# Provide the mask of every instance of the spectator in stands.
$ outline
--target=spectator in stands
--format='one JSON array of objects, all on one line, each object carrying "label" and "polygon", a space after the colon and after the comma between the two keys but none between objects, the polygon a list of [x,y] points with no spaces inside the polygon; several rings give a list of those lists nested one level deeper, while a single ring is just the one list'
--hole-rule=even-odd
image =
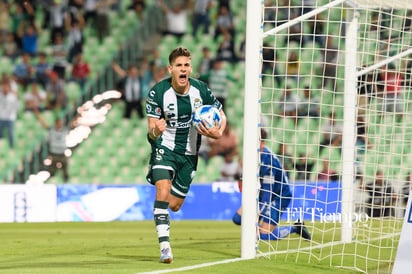
[{"label": "spectator in stands", "polygon": [[90,66],[88,62],[86,62],[81,51],[75,57],[71,73],[71,80],[72,80],[78,83],[83,90],[91,72]]},{"label": "spectator in stands", "polygon": [[[303,34],[303,22],[298,22],[289,27],[289,33],[285,38],[285,44],[287,45],[291,45],[292,43],[293,42],[297,44],[299,48],[303,48],[305,43],[306,43],[306,35]],[[296,18],[300,15],[300,10],[297,8],[290,8],[289,13],[290,20],[292,20]]]},{"label": "spectator in stands", "polygon": [[12,93],[18,94],[18,89],[19,87],[17,81],[16,82],[15,77],[11,77],[8,73],[4,72],[2,74],[1,82],[8,83],[10,86]]},{"label": "spectator in stands", "polygon": [[229,157],[229,159],[233,158],[238,155],[238,148],[239,142],[238,137],[236,133],[231,127],[229,123],[227,123],[224,131],[222,135],[219,139],[209,139],[210,151],[209,149],[208,158],[209,159],[213,157],[218,156],[225,157],[223,158]]},{"label": "spectator in stands", "polygon": [[49,80],[46,86],[47,100],[47,104],[46,108],[49,110],[57,111],[66,109],[68,105],[68,98],[65,91],[65,81],[59,77],[58,73],[52,70],[49,74]]},{"label": "spectator in stands", "polygon": [[64,43],[64,38],[61,34],[56,34],[55,40],[52,46],[51,45],[52,52],[51,54],[53,58],[53,64],[52,69],[58,74],[61,79],[65,79],[66,73],[66,67],[69,65],[67,60],[68,52],[65,44]]},{"label": "spectator in stands", "polygon": [[290,86],[286,86],[283,93],[282,94],[281,98],[279,98],[279,103],[278,107],[279,111],[279,114],[285,117],[293,119],[296,121],[298,116],[297,117],[297,113],[300,101],[300,97],[296,94],[294,92]]},{"label": "spectator in stands", "polygon": [[84,0],[68,0],[67,7],[68,16],[70,16],[70,19],[71,21],[76,19],[79,12],[83,14],[83,10]]},{"label": "spectator in stands", "polygon": [[357,127],[356,144],[358,148],[358,152],[360,153],[364,153],[365,149],[373,147],[369,141],[368,136],[368,126],[364,116],[362,115],[357,115],[357,121],[356,125]]},{"label": "spectator in stands", "polygon": [[185,6],[181,6],[179,3],[172,3],[172,7],[170,7],[166,4],[164,0],[159,0],[159,3],[166,18],[166,30],[164,31],[164,35],[171,35],[175,37],[180,41],[182,37],[186,34],[187,28],[187,21],[189,5],[190,1],[185,1]]},{"label": "spectator in stands", "polygon": [[43,90],[41,85],[35,81],[33,82],[32,82],[28,90],[24,92],[24,96],[25,110],[28,111],[38,111],[43,112],[41,111],[45,110],[47,99],[47,95],[45,91]]},{"label": "spectator in stands", "polygon": [[[14,10],[10,8],[11,12],[11,31],[13,34],[17,45],[20,51],[21,50],[23,49],[21,36],[23,34],[25,26],[32,21],[31,18],[33,17],[32,13],[32,9],[30,3],[26,5],[22,5],[18,3],[14,5]],[[27,8],[28,12],[26,14],[26,10]],[[21,35],[18,33],[21,32]]]},{"label": "spectator in stands", "polygon": [[95,28],[97,32],[97,36],[100,42],[101,43],[102,43],[104,38],[108,37],[110,34],[110,20],[109,13],[111,9],[111,6],[116,3],[116,0],[98,0],[96,4],[96,23]]},{"label": "spectator in stands", "polygon": [[339,180],[339,176],[335,170],[331,169],[329,160],[327,159],[323,159],[322,162],[322,167],[317,176],[318,181],[327,182],[337,181]]},{"label": "spectator in stands", "polygon": [[4,45],[3,44],[7,39],[8,34],[9,32],[10,12],[9,7],[9,3],[5,1],[0,1],[0,45]]},{"label": "spectator in stands", "polygon": [[222,165],[221,165],[219,182],[220,181],[229,182],[233,182],[237,181],[240,177],[241,171],[241,166],[237,157],[231,156],[226,156]]},{"label": "spectator in stands", "polygon": [[244,36],[238,46],[238,54],[237,52],[238,60],[241,61],[245,61],[246,47],[246,36]]},{"label": "spectator in stands", "polygon": [[20,105],[19,99],[18,98],[17,93],[13,92],[10,85],[9,81],[2,81],[1,85],[0,96],[0,138],[4,138],[3,137],[4,130],[7,130],[8,135],[8,139],[10,148],[14,148],[14,127]]},{"label": "spectator in stands", "polygon": [[308,85],[304,87],[303,93],[303,97],[301,97],[298,109],[298,114],[300,118],[305,117],[319,117],[320,115],[320,98],[312,93],[309,85]]},{"label": "spectator in stands", "polygon": [[228,95],[228,87],[229,81],[236,81],[236,78],[229,74],[227,70],[223,66],[223,61],[220,59],[214,59],[212,68],[208,74],[202,75],[199,77],[203,80],[208,83],[208,85],[222,105],[223,109],[225,109],[226,99]]},{"label": "spectator in stands", "polygon": [[223,33],[229,33],[233,40],[234,38],[235,40],[235,27],[232,13],[230,11],[226,6],[222,6],[220,7],[219,8],[218,13],[216,21],[216,26],[215,31],[214,38],[215,42]]},{"label": "spectator in stands", "polygon": [[98,0],[84,0],[84,6],[83,13],[84,15],[85,23],[94,29],[96,28],[97,7]]},{"label": "spectator in stands", "polygon": [[279,87],[281,86],[281,79],[279,76],[278,66],[277,65],[278,55],[277,51],[266,42],[263,44],[262,51],[262,74],[263,78],[268,77],[270,77],[274,79]]},{"label": "spectator in stands", "polygon": [[[156,67],[156,68],[154,72],[152,81],[151,85],[155,85],[154,84],[159,82],[164,79],[168,76],[168,70],[166,66],[165,66]],[[146,98],[147,96],[147,94],[144,94],[143,97]]]},{"label": "spectator in stands", "polygon": [[70,16],[67,16],[66,25],[68,45],[68,54],[67,59],[69,63],[72,63],[75,56],[83,51],[84,40],[84,36],[83,32],[85,24],[84,19],[84,18],[81,12],[79,12],[76,17],[72,20]]},{"label": "spectator in stands", "polygon": [[159,67],[166,66],[167,66],[166,62],[164,61],[160,55],[160,53],[158,49],[156,48],[154,49],[153,49],[151,57],[150,62],[153,62],[155,66]]},{"label": "spectator in stands", "polygon": [[146,4],[144,0],[135,0],[129,5],[128,10],[132,10],[134,11],[141,22],[144,20],[144,12],[146,8]]},{"label": "spectator in stands", "polygon": [[58,114],[55,120],[54,126],[50,126],[43,118],[38,111],[33,112],[42,126],[49,131],[48,136],[48,157],[44,162],[47,170],[49,171],[51,176],[54,176],[57,171],[61,169],[63,173],[63,178],[64,182],[69,182],[69,173],[68,169],[69,163],[69,159],[65,153],[67,148],[66,139],[69,133],[69,128],[65,124],[64,117]]},{"label": "spectator in stands", "polygon": [[38,41],[40,32],[37,26],[33,23],[34,24],[21,24],[19,28],[18,34],[21,40],[22,44],[22,51],[26,53],[28,53],[33,57],[37,55],[38,47]]},{"label": "spectator in stands", "polygon": [[142,95],[143,95],[143,90],[144,84],[138,68],[136,65],[130,65],[127,71],[122,68],[116,63],[112,61],[111,65],[116,74],[121,78],[118,84],[118,88],[122,93],[123,101],[124,99],[126,105],[125,107],[124,118],[131,119],[132,111],[135,110],[141,119],[145,117],[144,114],[142,104],[144,99]]},{"label": "spectator in stands", "polygon": [[37,63],[34,64],[35,77],[35,81],[39,83],[43,88],[45,88],[47,84],[49,78],[49,74],[52,68],[51,64],[48,61],[47,56],[45,52],[39,52],[38,56]]},{"label": "spectator in stands", "polygon": [[370,101],[372,97],[376,91],[376,86],[373,73],[367,73],[358,77],[358,94],[357,99],[358,107],[357,111],[358,115],[365,115],[367,109]]},{"label": "spectator in stands", "polygon": [[66,14],[67,10],[65,4],[63,4],[61,0],[51,0],[49,5],[45,5],[46,8],[44,13],[43,24],[43,29],[50,29],[50,41],[55,41],[56,35],[58,34],[65,38],[66,33],[65,30],[65,22]]},{"label": "spectator in stands", "polygon": [[196,0],[195,3],[193,13],[193,15],[192,36],[197,39],[197,32],[199,27],[203,27],[203,35],[207,35],[209,32],[210,20],[209,16],[210,10],[211,9],[213,5],[213,1],[211,0]]},{"label": "spectator in stands", "polygon": [[290,176],[291,171],[293,170],[295,165],[293,156],[289,153],[288,148],[286,143],[280,143],[276,154],[285,170],[288,176]]},{"label": "spectator in stands", "polygon": [[302,10],[302,15],[307,13],[313,10],[314,7],[316,7],[315,1],[313,0],[301,0]]},{"label": "spectator in stands", "polygon": [[336,91],[336,82],[337,68],[339,57],[339,53],[338,49],[334,44],[334,40],[332,36],[327,36],[326,43],[325,47],[321,49],[322,61],[322,73],[323,77],[322,82],[322,88],[326,88],[328,84],[332,91]]},{"label": "spectator in stands", "polygon": [[206,75],[212,67],[213,62],[213,58],[210,53],[210,48],[206,46],[202,48],[202,56],[200,59],[199,66],[197,70],[199,78],[202,75]]},{"label": "spectator in stands", "polygon": [[403,104],[402,95],[403,89],[402,82],[403,82],[401,73],[396,70],[394,65],[390,64],[379,73],[378,82],[380,85],[384,101],[384,111],[394,113],[396,116],[396,120],[399,122],[403,119]]},{"label": "spectator in stands", "polygon": [[366,212],[369,217],[383,217],[392,216],[392,208],[395,201],[395,196],[392,188],[389,182],[384,179],[383,171],[377,169],[374,181],[362,186],[362,187],[369,195],[367,202]]},{"label": "spectator in stands", "polygon": [[299,81],[300,65],[300,61],[296,51],[291,51],[289,54],[286,65],[286,74],[287,80],[291,79],[293,81],[297,83]]},{"label": "spectator in stands", "polygon": [[277,17],[278,15],[276,6],[273,5],[272,0],[265,0],[265,7],[263,11],[264,13],[263,18],[265,23],[269,24],[273,27],[276,27],[277,23]]},{"label": "spectator in stands", "polygon": [[217,49],[217,53],[216,55],[217,59],[231,63],[232,65],[237,62],[238,59],[236,54],[235,49],[234,41],[231,36],[228,32],[222,33],[223,37]]},{"label": "spectator in stands", "polygon": [[329,119],[324,123],[321,129],[322,137],[322,139],[320,143],[320,151],[326,146],[330,145],[339,147],[341,146],[342,138],[342,124],[336,120],[336,116],[335,112],[331,111],[329,115]]},{"label": "spectator in stands", "polygon": [[23,53],[21,56],[21,62],[20,62],[15,65],[13,73],[17,80],[17,83],[21,85],[24,89],[30,83],[33,78],[34,70],[34,69],[31,63],[31,57],[29,53]]},{"label": "spectator in stands", "polygon": [[307,37],[308,42],[313,42],[317,43],[319,47],[323,48],[325,45],[325,36],[326,38],[325,31],[325,21],[322,17],[322,16],[321,12],[313,17],[308,21],[309,29],[309,33],[307,34],[308,38]]},{"label": "spectator in stands", "polygon": [[231,0],[219,0],[217,1],[218,3],[218,10],[222,7],[226,7],[230,12],[231,10],[231,6],[230,8],[231,4],[230,6],[231,2]]},{"label": "spectator in stands", "polygon": [[9,58],[13,61],[19,56],[20,52],[20,51],[17,44],[15,40],[15,35],[14,37],[13,33],[9,32],[7,35],[6,40],[3,44],[2,46],[3,48],[3,55]]},{"label": "spectator in stands", "polygon": [[313,159],[308,159],[307,155],[304,153],[300,153],[297,160],[294,164],[296,173],[295,180],[299,180],[306,181],[310,180],[310,179],[315,162],[314,163]]}]

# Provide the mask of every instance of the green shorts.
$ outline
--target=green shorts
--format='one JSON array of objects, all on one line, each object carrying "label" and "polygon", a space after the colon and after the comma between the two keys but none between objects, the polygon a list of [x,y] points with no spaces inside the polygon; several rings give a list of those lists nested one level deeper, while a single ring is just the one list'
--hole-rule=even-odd
[{"label": "green shorts", "polygon": [[184,155],[178,154],[166,148],[157,148],[151,152],[151,156],[148,174],[147,174],[146,178],[148,182],[154,185],[158,181],[164,179],[170,180],[172,184],[171,194],[180,198],[185,198],[189,190],[191,184],[196,172],[197,164],[197,155]]}]

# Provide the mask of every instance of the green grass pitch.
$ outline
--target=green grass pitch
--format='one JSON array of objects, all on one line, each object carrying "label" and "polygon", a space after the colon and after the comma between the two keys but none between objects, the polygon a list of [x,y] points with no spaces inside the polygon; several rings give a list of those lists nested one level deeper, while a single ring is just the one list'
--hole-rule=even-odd
[{"label": "green grass pitch", "polygon": [[[0,273],[11,273],[15,274],[26,273],[56,273],[60,274],[73,273],[79,274],[84,273],[114,274],[148,272],[169,270],[197,265],[205,263],[240,258],[240,228],[227,221],[172,221],[171,238],[175,261],[170,266],[158,263],[159,253],[156,234],[153,222],[149,221],[136,222],[79,223],[24,223],[0,224]],[[298,261],[293,254],[283,255],[277,255],[269,258],[261,258],[239,261],[188,270],[180,270],[172,273],[234,273],[239,274],[246,273],[297,273],[314,274],[335,272],[340,273],[356,273],[348,270],[331,269],[328,260],[308,264],[306,256],[300,256]],[[277,242],[280,248],[296,248],[298,244],[286,240]],[[335,234],[327,232],[324,234],[318,233],[313,236],[325,240]],[[298,240],[294,241],[303,245],[310,245]]]}]

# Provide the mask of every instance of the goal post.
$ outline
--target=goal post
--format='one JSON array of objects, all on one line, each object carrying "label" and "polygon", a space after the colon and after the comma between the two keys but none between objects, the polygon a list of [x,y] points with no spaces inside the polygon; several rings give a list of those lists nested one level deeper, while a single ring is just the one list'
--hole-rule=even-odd
[{"label": "goal post", "polygon": [[243,170],[242,178],[245,183],[242,187],[242,215],[241,252],[241,257],[246,259],[256,257],[256,241],[257,208],[256,197],[258,186],[258,143],[259,137],[258,133],[259,125],[259,90],[261,89],[260,80],[260,70],[261,66],[259,61],[261,57],[261,40],[257,37],[261,37],[262,27],[262,5],[256,4],[255,0],[247,0],[247,7],[246,37],[255,37],[258,39],[248,39],[246,45],[246,56],[248,56],[245,61],[245,81],[244,112],[243,143],[243,166],[249,166]]},{"label": "goal post", "polygon": [[[242,219],[241,256],[245,258],[264,256],[296,261],[318,262],[363,272],[390,272],[396,253],[409,188],[408,183],[412,186],[412,92],[412,1],[388,0],[293,0],[289,1],[275,0],[251,1],[247,1],[244,116]],[[283,213],[278,227],[293,227],[297,219],[302,220],[312,235],[312,241],[306,241],[292,228],[289,236],[277,241],[264,241],[257,237],[259,216],[258,203],[260,180],[259,176],[260,160],[258,151],[259,131],[263,126],[267,131],[266,145],[278,156],[289,176],[294,198]]]}]

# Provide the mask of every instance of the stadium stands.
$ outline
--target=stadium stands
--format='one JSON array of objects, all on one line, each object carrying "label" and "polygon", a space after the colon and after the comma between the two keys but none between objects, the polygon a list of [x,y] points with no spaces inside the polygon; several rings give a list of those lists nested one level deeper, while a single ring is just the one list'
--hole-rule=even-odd
[{"label": "stadium stands", "polygon": [[[145,139],[146,123],[135,117],[130,120],[123,120],[122,115],[124,105],[122,101],[114,101],[104,123],[95,126],[89,138],[75,149],[70,160],[71,183],[140,183],[145,181],[150,147]],[[87,89],[93,96],[105,89],[113,88],[116,79],[109,68],[110,61],[115,58],[124,66],[142,56],[142,48],[150,35],[155,35],[161,27],[161,17],[151,10],[152,1],[147,1],[146,18],[152,18],[151,22],[142,24],[131,11],[125,11],[130,1],[123,1],[124,16],[120,17],[114,12],[110,13],[111,35],[100,45],[91,27],[84,29],[87,36],[84,54],[86,60],[92,64],[92,73]],[[343,118],[343,93],[340,89],[334,95],[319,88],[322,78],[313,76],[309,82],[304,80],[293,87],[300,89],[310,83],[314,93],[321,96],[321,119],[304,119],[299,122],[297,129],[290,119],[278,118],[270,119],[272,130],[277,125],[277,130],[269,133],[279,141],[272,146],[275,152],[279,142],[288,143],[294,157],[304,152],[316,159],[315,170],[319,170],[322,157],[332,158],[333,169],[340,171],[340,149],[331,148],[323,149],[321,155],[317,155],[320,141],[320,121],[327,116],[332,105],[338,117]],[[16,175],[22,173],[29,165],[25,159],[42,158],[37,152],[43,152],[45,132],[36,122],[32,114],[22,111],[16,124],[17,148],[14,152],[9,150],[5,140],[0,140],[0,154],[8,157],[0,157],[1,182],[21,182],[14,178],[27,179]],[[385,160],[391,163],[390,168],[394,169],[394,163],[406,164],[410,159],[410,147],[388,139],[391,133],[410,139],[412,127],[395,124],[389,118],[383,131],[379,121],[369,121],[368,132],[380,134],[377,140],[372,140],[378,148],[387,151],[403,151],[405,156],[401,157],[397,153]],[[235,83],[230,83],[227,104],[227,115],[242,144],[243,122],[244,64],[242,60],[235,65],[226,65],[227,69],[240,80]],[[191,35],[189,23],[188,32],[179,43],[173,36],[164,36],[156,45],[165,63],[170,49],[181,44],[191,49],[193,56],[193,66],[198,66],[202,46],[207,46],[215,53],[218,43],[214,42],[211,35],[202,35],[196,42]],[[200,159],[196,182],[209,182],[219,177],[219,172],[222,159],[216,156],[207,165]],[[308,73],[309,64],[319,62],[321,55],[319,47],[316,43],[306,43],[304,49],[292,44],[298,50],[302,63],[302,73]],[[232,5],[238,34],[235,41],[238,49],[245,32],[245,1],[240,1]],[[88,98],[78,85],[70,82],[66,87],[73,109]],[[340,33],[341,10],[335,9],[326,31]],[[273,103],[260,105],[265,112],[277,113],[274,104],[279,98],[265,98],[273,95],[273,92],[263,92],[264,99]],[[10,73],[13,63],[9,58],[0,57],[0,70]],[[280,87],[269,77],[265,77],[263,86],[281,90],[285,84],[282,79]],[[287,55],[280,55],[278,61],[279,73],[284,75]],[[360,153],[359,161],[376,163],[377,154],[367,153],[367,159]],[[47,49],[49,32],[45,31],[41,36],[40,42]],[[362,165],[365,173],[370,175],[374,173],[372,165]],[[60,175],[50,178],[48,182],[62,183]],[[285,40],[278,39],[278,48],[286,49]],[[376,102],[372,101],[369,112],[378,107]],[[344,73],[341,68],[338,72],[339,77]],[[402,123],[410,123],[408,119],[404,119]],[[45,113],[52,119],[52,113]],[[41,10],[37,16],[42,17]],[[364,45],[371,48],[375,45]],[[407,97],[411,94],[408,90]]]}]

